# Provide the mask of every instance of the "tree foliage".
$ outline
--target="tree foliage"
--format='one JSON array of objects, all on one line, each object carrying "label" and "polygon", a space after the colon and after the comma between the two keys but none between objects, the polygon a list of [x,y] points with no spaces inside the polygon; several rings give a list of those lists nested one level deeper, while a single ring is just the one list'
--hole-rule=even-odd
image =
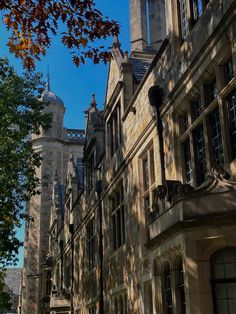
[{"label": "tree foliage", "polygon": [[25,216],[24,211],[25,205],[31,196],[40,193],[40,182],[36,175],[36,169],[40,166],[41,158],[40,153],[33,150],[30,138],[31,133],[39,133],[41,127],[47,129],[50,125],[51,117],[47,114],[43,113],[43,108],[47,105],[39,99],[43,89],[43,84],[41,81],[41,75],[29,72],[19,76],[9,64],[6,59],[0,59],[0,164],[0,265],[5,266],[16,262],[18,250],[21,244],[16,235],[16,227],[20,227],[21,223],[21,219]]},{"label": "tree foliage", "polygon": [[35,67],[35,59],[39,60],[46,52],[51,43],[52,35],[60,34],[62,42],[65,46],[71,50],[73,61],[77,66],[85,62],[86,58],[92,59],[97,64],[100,60],[107,62],[110,56],[109,52],[102,46],[94,46],[93,42],[98,39],[105,39],[109,36],[118,35],[119,29],[118,23],[103,16],[103,14],[97,9],[93,0],[1,0],[0,5],[0,9],[3,14],[3,21],[11,33],[8,43],[11,52],[23,60],[24,66],[30,69]]}]

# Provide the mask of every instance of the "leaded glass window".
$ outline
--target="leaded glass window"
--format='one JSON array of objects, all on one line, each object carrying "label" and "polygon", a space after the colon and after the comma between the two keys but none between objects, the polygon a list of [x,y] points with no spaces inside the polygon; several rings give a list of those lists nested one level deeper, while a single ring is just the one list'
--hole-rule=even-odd
[{"label": "leaded glass window", "polygon": [[111,197],[112,209],[112,219],[113,239],[113,246],[114,250],[115,250],[121,246],[125,241],[125,230],[124,203],[123,186],[121,185],[115,192],[112,198]]},{"label": "leaded glass window", "polygon": [[198,128],[193,131],[193,138],[195,150],[195,156],[196,176],[196,181],[197,185],[199,185],[203,183],[205,181],[206,177],[206,170],[207,172],[206,165],[206,156],[205,147],[204,134],[203,125],[201,124]]},{"label": "leaded glass window", "polygon": [[212,281],[213,298],[215,309],[215,314],[235,314],[236,304],[236,248],[224,248],[214,253],[211,259]]},{"label": "leaded glass window", "polygon": [[179,5],[180,23],[181,35],[183,39],[185,39],[188,33],[188,25],[187,8],[187,4],[186,0],[179,0]]},{"label": "leaded glass window", "polygon": [[232,155],[232,159],[236,158],[236,90],[235,90],[228,96],[227,100],[228,106],[228,113],[229,121],[230,133],[231,147]]},{"label": "leaded glass window", "polygon": [[184,274],[182,260],[180,260],[178,267],[177,280],[178,278],[177,286],[179,294],[179,302],[181,314],[185,314],[186,312],[186,306],[185,295],[184,278]]},{"label": "leaded glass window", "polygon": [[224,75],[226,85],[234,76],[233,63],[232,56],[224,65]]},{"label": "leaded glass window", "polygon": [[171,314],[173,313],[173,309],[172,292],[171,274],[171,273],[169,264],[167,263],[164,270],[164,276],[163,280],[164,288],[165,306],[166,312],[167,314]]},{"label": "leaded glass window", "polygon": [[193,177],[192,164],[190,150],[190,146],[189,139],[183,143],[184,162],[185,171],[186,183],[191,184],[193,183]]},{"label": "leaded glass window", "polygon": [[203,110],[203,104],[201,100],[200,95],[199,96],[199,97],[193,101],[191,102],[191,106],[192,120],[194,121],[202,114]]},{"label": "leaded glass window", "polygon": [[212,112],[210,113],[209,118],[210,129],[211,133],[212,153],[214,162],[221,166],[225,165],[224,164],[224,157],[223,150],[222,137],[221,126],[220,122],[219,109],[217,108]]}]

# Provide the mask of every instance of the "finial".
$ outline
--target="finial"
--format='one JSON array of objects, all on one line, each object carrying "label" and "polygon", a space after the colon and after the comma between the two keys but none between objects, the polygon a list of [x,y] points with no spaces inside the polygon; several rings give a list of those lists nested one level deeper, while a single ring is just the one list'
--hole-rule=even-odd
[{"label": "finial", "polygon": [[95,107],[96,109],[96,104],[97,106],[95,98],[95,94],[92,94],[91,102],[90,106],[91,108]]},{"label": "finial", "polygon": [[49,68],[49,64],[47,67],[47,74],[46,89],[48,91],[50,91],[50,81]]},{"label": "finial", "polygon": [[119,41],[118,35],[115,35],[113,38],[113,48],[120,48],[121,45]]}]

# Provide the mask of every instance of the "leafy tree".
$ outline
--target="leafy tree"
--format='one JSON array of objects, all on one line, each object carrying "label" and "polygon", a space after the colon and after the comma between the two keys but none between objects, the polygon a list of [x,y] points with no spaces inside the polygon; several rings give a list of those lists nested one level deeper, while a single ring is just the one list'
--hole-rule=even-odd
[{"label": "leafy tree", "polygon": [[0,156],[0,265],[5,266],[16,263],[18,250],[21,244],[16,235],[16,227],[20,227],[22,218],[25,217],[24,210],[25,205],[31,196],[40,193],[40,182],[36,175],[36,169],[40,166],[41,158],[40,153],[33,150],[30,138],[31,133],[39,133],[41,127],[46,129],[50,127],[51,116],[42,111],[47,104],[39,99],[43,89],[43,84],[41,81],[41,75],[30,72],[25,73],[20,77],[9,64],[7,60],[2,58],[0,61]]},{"label": "leafy tree", "polygon": [[86,58],[92,59],[96,64],[101,60],[106,63],[110,57],[109,53],[103,46],[93,45],[94,41],[100,39],[105,39],[109,36],[118,35],[119,31],[118,23],[103,16],[101,12],[97,10],[93,0],[1,0],[0,5],[0,9],[3,15],[3,21],[11,33],[8,43],[10,51],[23,60],[24,66],[30,69],[35,68],[35,59],[39,60],[45,54],[47,49],[50,45],[52,36],[60,34],[62,42],[65,46],[71,50],[73,61],[77,66],[85,62]]}]

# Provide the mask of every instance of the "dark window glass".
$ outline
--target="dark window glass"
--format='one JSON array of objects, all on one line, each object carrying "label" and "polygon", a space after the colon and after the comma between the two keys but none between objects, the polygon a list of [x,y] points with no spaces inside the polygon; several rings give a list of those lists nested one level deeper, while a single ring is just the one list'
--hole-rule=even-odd
[{"label": "dark window glass", "polygon": [[199,185],[203,183],[206,179],[206,171],[207,173],[206,164],[206,155],[205,151],[204,134],[203,125],[200,125],[198,128],[193,131],[193,137],[195,152],[195,157],[196,177],[196,181],[197,185]]},{"label": "dark window glass", "polygon": [[111,201],[112,205],[112,224],[113,232],[112,230],[113,236],[113,246],[114,250],[115,250],[121,246],[125,241],[125,225],[124,208],[123,189],[122,185],[114,194]]},{"label": "dark window glass", "polygon": [[233,62],[232,58],[230,58],[224,65],[224,72],[225,82],[226,84],[234,77]]},{"label": "dark window glass", "polygon": [[166,312],[168,314],[172,314],[173,312],[172,292],[171,277],[170,267],[168,263],[165,268],[164,275],[164,294],[165,298]]},{"label": "dark window glass", "polygon": [[211,259],[212,279],[213,301],[214,301],[215,311],[216,314],[234,314],[236,307],[236,248],[225,248],[218,251],[213,255]]},{"label": "dark window glass", "polygon": [[187,9],[187,4],[186,0],[178,0],[179,12],[179,16],[180,28],[182,39],[185,39],[188,33],[188,26]]},{"label": "dark window glass", "polygon": [[193,183],[193,175],[192,164],[190,150],[190,143],[188,138],[183,144],[184,162],[186,183],[191,184]]},{"label": "dark window glass", "polygon": [[146,155],[143,160],[143,169],[144,185],[144,191],[148,190],[149,188],[149,173],[148,160],[147,155]]},{"label": "dark window glass", "polygon": [[211,135],[212,151],[213,158],[214,162],[221,166],[224,166],[224,157],[223,150],[222,137],[221,126],[220,122],[219,109],[217,108],[212,112],[211,112],[209,116],[210,130]]},{"label": "dark window glass", "polygon": [[230,133],[231,145],[232,155],[232,159],[236,158],[236,91],[234,91],[228,96],[227,100],[228,104],[228,111],[229,121]]},{"label": "dark window glass", "polygon": [[189,124],[188,126],[188,116],[187,112],[183,114],[180,116],[180,121],[183,133],[184,132],[188,129]]},{"label": "dark window glass", "polygon": [[206,106],[210,104],[217,96],[218,95],[218,91],[216,81],[216,79],[213,80],[208,83],[207,83],[204,85],[205,89],[205,102]]},{"label": "dark window glass", "polygon": [[179,264],[178,271],[178,281],[177,285],[179,293],[179,300],[180,304],[181,314],[185,314],[186,312],[185,292],[184,283],[184,274],[183,270],[182,259]]},{"label": "dark window glass", "polygon": [[201,114],[203,110],[203,105],[199,94],[199,98],[198,98],[195,100],[191,102],[191,106],[192,120],[195,121]]}]

